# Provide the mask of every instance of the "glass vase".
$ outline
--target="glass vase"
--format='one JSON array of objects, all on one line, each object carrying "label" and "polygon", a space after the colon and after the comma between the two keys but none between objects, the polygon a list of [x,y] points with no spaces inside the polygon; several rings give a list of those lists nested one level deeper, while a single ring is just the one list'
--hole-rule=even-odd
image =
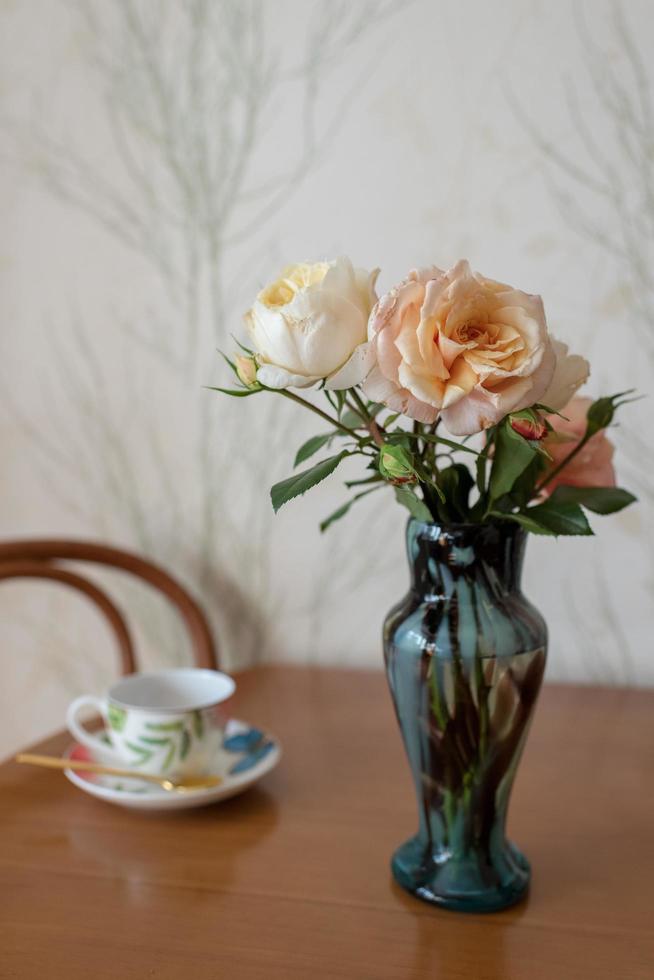
[{"label": "glass vase", "polygon": [[546,660],[547,630],[543,618],[519,590],[526,535],[519,526],[504,522],[475,525],[442,526],[410,521],[406,533],[412,586],[405,598],[391,610],[384,624],[384,647],[387,676],[416,789],[419,815],[419,832],[398,848],[391,861],[396,881],[414,896],[447,908],[472,912],[500,910],[522,899],[528,888],[531,870],[525,857],[504,835],[511,789],[542,680]]}]

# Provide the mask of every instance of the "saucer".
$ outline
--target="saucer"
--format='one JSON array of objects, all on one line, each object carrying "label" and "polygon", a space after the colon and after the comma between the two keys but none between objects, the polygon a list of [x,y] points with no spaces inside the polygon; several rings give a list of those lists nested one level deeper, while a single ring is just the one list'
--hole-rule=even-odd
[{"label": "saucer", "polygon": [[[221,801],[244,791],[277,765],[281,757],[281,747],[273,737],[241,721],[233,719],[227,723],[220,751],[216,755],[215,764],[209,772],[221,777],[221,783],[215,787],[192,789],[179,793],[167,791],[153,784],[134,779],[103,775],[66,769],[63,774],[77,787],[93,796],[111,803],[134,809],[158,811],[193,808]],[[82,761],[97,761],[90,749],[73,742],[64,753],[66,757]]]}]

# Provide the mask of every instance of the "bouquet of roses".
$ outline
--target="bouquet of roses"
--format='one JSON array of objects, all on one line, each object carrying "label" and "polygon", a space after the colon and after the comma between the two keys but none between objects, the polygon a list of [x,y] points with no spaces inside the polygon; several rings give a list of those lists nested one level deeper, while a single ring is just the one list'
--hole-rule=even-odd
[{"label": "bouquet of roses", "polygon": [[[626,391],[592,400],[575,396],[589,375],[589,364],[549,334],[541,299],[473,272],[465,259],[445,272],[436,267],[418,269],[378,300],[375,290],[377,274],[355,269],[346,257],[335,261],[287,266],[280,278],[262,290],[244,318],[250,340],[234,358],[224,357],[236,376],[236,387],[214,389],[239,398],[272,393],[290,399],[319,416],[325,429],[305,442],[295,454],[296,469],[320,453],[321,458],[270,489],[274,510],[329,477],[348,457],[363,457],[365,476],[345,482],[351,496],[320,525],[322,530],[346,514],[354,502],[390,486],[399,502],[419,521],[456,524],[508,519],[539,535],[593,534],[584,511],[615,513],[636,499],[631,493],[616,486],[612,445],[604,433],[632,392]],[[321,392],[324,408],[297,393],[298,389]]]}]

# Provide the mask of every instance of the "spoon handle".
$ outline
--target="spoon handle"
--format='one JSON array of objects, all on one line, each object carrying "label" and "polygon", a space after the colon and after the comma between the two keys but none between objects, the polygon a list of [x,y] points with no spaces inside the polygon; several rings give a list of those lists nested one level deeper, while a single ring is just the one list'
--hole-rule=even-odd
[{"label": "spoon handle", "polygon": [[93,772],[95,773],[122,777],[135,778],[159,785],[170,784],[170,780],[160,776],[112,767],[92,762],[67,758],[60,758],[37,754],[21,753],[15,757],[15,761],[22,764],[27,764],[60,770],[69,769]]}]

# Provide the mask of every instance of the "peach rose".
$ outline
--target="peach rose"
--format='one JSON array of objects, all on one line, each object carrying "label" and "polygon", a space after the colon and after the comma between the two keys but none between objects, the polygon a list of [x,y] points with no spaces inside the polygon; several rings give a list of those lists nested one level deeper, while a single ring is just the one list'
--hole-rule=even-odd
[{"label": "peach rose", "polygon": [[[612,487],[616,485],[615,471],[612,462],[614,448],[603,429],[591,437],[589,441],[572,460],[544,489],[543,493],[549,496],[558,485],[584,487]],[[555,430],[548,435],[543,444],[552,458],[550,469],[554,469],[565,459],[580,441],[586,431],[586,416],[593,399],[578,397],[572,399],[562,411],[567,418],[563,419],[554,415],[548,416],[548,420]]]},{"label": "peach rose", "polygon": [[587,381],[590,374],[590,364],[582,357],[575,354],[570,354],[567,345],[551,337],[552,346],[556,357],[555,371],[548,387],[541,399],[542,403],[549,408],[560,411],[570,402],[578,389]]},{"label": "peach rose", "polygon": [[497,423],[506,415],[540,401],[554,374],[555,356],[548,335],[541,299],[472,272],[467,261],[462,260],[446,273],[435,267],[412,271],[407,279],[382,297],[371,312],[367,335],[376,353],[376,363],[363,386],[367,396],[416,420],[432,424],[440,414],[453,435],[470,435]]}]

